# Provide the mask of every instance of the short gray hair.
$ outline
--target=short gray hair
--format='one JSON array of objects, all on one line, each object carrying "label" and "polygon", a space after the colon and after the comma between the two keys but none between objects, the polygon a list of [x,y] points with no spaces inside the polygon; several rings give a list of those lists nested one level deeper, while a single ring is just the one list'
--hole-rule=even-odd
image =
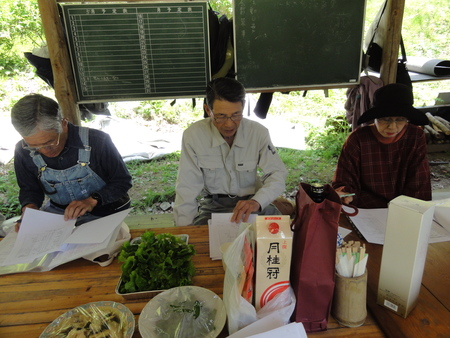
[{"label": "short gray hair", "polygon": [[20,99],[12,108],[11,113],[11,122],[19,134],[23,137],[27,137],[33,135],[40,130],[47,131],[55,131],[58,133],[62,133],[62,127],[61,123],[62,119],[62,115],[58,103],[54,100],[40,94],[29,94]]}]

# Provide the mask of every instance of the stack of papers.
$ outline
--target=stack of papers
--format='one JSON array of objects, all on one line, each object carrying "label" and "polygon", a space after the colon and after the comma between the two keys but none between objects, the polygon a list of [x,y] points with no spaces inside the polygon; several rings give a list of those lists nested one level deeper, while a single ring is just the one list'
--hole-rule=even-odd
[{"label": "stack of papers", "polygon": [[67,262],[89,255],[113,245],[120,230],[120,225],[131,209],[125,210],[75,227],[76,220],[64,221],[64,216],[27,208],[21,222],[19,233],[12,231],[0,242],[0,275],[11,273],[31,271],[47,271]]},{"label": "stack of papers", "polygon": [[[226,243],[230,243],[234,241],[237,237],[239,233],[240,223],[235,223],[230,221],[233,213],[213,213],[211,218],[208,222],[209,232],[209,236],[210,258],[213,260],[218,260],[222,259],[222,254],[220,250],[221,245]],[[256,214],[251,214],[247,222],[251,224],[256,221]]]},{"label": "stack of papers", "polygon": [[[388,213],[388,208],[383,208],[381,209],[359,209],[359,213],[355,216],[349,218],[350,221],[359,231],[369,243],[379,244],[383,245],[385,236]],[[435,219],[432,225],[429,241],[431,243],[450,241],[450,226],[448,223],[450,219],[450,206],[446,208],[442,207],[439,207],[439,213],[435,213]]]}]

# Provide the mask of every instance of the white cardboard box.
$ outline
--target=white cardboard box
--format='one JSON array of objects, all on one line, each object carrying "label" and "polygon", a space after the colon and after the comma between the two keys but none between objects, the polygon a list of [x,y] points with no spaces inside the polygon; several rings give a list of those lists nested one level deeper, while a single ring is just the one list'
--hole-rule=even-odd
[{"label": "white cardboard box", "polygon": [[429,237],[434,213],[434,203],[405,196],[400,196],[389,202],[388,217],[382,256],[378,292],[377,303],[406,318],[417,302],[420,290],[428,246]]}]

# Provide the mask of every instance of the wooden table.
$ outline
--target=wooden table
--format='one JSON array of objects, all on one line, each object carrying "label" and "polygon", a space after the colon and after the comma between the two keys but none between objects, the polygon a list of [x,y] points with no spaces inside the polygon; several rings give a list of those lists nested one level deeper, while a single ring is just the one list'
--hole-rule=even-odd
[{"label": "wooden table", "polygon": [[[58,267],[51,271],[45,272],[22,273],[0,276],[0,337],[10,338],[19,337],[33,338],[39,336],[49,323],[62,314],[73,308],[86,303],[98,301],[113,301],[125,304],[134,314],[137,325],[139,314],[150,299],[127,300],[114,292],[121,274],[120,267],[116,258],[111,265],[105,267],[80,259]],[[208,228],[204,226],[190,226],[186,227],[155,228],[151,230],[157,233],[168,232],[174,234],[189,234],[189,243],[194,245],[197,252],[193,259],[196,269],[196,275],[193,281],[194,285],[205,287],[222,296],[224,272],[221,261],[212,261],[209,257],[209,249]],[[363,337],[385,337],[369,313],[364,325],[357,328],[347,328],[340,325],[330,316],[328,330],[308,335],[313,336],[340,337],[355,335]],[[143,233],[144,229],[132,230],[132,238],[136,237]],[[219,337],[227,337],[226,327]],[[141,337],[136,327],[134,337]]]},{"label": "wooden table", "polygon": [[[429,244],[426,261],[418,303],[406,319],[401,317],[393,312],[377,304],[377,298],[379,277],[382,253],[383,246],[362,241],[366,246],[369,257],[367,268],[368,272],[367,301],[367,305],[370,311],[388,337],[403,337],[407,338],[414,337],[450,337],[450,242],[445,242]],[[343,216],[341,216],[340,225],[351,230],[350,222]],[[346,239],[360,240],[353,231]]]}]

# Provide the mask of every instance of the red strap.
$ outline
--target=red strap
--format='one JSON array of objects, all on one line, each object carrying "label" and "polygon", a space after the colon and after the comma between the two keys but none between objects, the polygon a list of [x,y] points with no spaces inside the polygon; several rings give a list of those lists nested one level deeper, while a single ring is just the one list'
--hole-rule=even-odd
[{"label": "red strap", "polygon": [[341,209],[342,213],[348,216],[352,217],[357,215],[359,211],[357,207],[352,205],[346,204],[343,204],[343,206],[346,205],[345,206],[350,208],[354,210],[353,212],[348,212],[344,210],[344,208]]}]

